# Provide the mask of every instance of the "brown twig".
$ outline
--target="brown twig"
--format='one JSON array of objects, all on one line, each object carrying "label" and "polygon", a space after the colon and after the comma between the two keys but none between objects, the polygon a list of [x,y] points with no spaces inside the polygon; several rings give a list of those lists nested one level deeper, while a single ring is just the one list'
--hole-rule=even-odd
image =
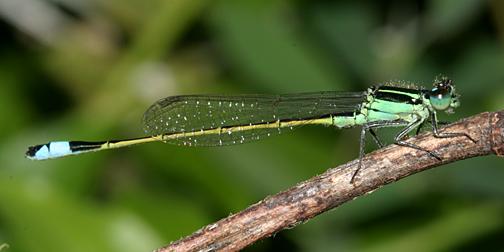
[{"label": "brown twig", "polygon": [[423,152],[410,148],[393,145],[377,150],[364,157],[363,162],[363,168],[356,178],[354,184],[349,183],[351,176],[357,166],[357,160],[348,163],[335,168],[330,169],[324,173],[301,183],[285,191],[269,197],[251,206],[244,210],[205,227],[186,237],[157,250],[158,252],[175,251],[235,251],[243,248],[259,240],[272,235],[286,228],[291,228],[314,217],[315,216],[382,186],[418,172],[448,163],[467,158],[492,154],[504,156],[504,110],[492,113],[486,112],[461,121],[443,128],[441,132],[465,132],[478,141],[474,143],[465,137],[447,138],[436,138],[430,132],[408,140],[415,144],[435,152],[442,158],[441,162]]}]

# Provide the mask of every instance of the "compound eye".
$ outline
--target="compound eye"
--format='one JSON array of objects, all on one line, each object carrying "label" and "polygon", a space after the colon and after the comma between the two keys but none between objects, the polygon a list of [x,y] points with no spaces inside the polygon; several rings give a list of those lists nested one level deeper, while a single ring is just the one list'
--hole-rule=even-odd
[{"label": "compound eye", "polygon": [[433,89],[431,90],[429,98],[432,105],[436,110],[445,110],[449,108],[452,102],[452,90],[451,86],[445,86],[445,85],[441,83],[441,85],[439,85]]}]

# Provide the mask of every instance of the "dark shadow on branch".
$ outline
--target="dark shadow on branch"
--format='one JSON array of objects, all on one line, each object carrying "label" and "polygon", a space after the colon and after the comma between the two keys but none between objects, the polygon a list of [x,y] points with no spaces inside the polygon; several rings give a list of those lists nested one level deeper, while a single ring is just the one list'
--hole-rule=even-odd
[{"label": "dark shadow on branch", "polygon": [[354,184],[349,183],[351,177],[357,166],[357,159],[348,163],[335,168],[330,169],[324,173],[301,183],[287,190],[266,198],[242,211],[207,226],[186,237],[157,250],[161,252],[172,251],[215,251],[219,250],[232,251],[241,249],[259,240],[270,236],[286,228],[291,228],[316,216],[368,192],[375,190],[385,185],[421,171],[456,161],[473,157],[493,154],[504,155],[504,110],[495,113],[486,112],[463,120],[441,129],[442,132],[465,132],[478,142],[474,143],[465,137],[447,138],[435,138],[432,133],[420,135],[407,141],[434,152],[441,157],[441,162],[423,152],[410,148],[393,145],[375,151],[365,156],[363,160],[363,168],[356,178]]}]

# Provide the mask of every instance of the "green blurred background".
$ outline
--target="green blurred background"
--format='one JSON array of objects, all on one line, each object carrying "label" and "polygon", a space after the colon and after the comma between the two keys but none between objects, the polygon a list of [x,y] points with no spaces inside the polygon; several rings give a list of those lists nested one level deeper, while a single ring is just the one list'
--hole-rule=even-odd
[{"label": "green blurred background", "polygon": [[[504,107],[504,2],[469,0],[391,1],[285,1],[109,0],[0,0],[0,115],[0,243],[8,243],[11,251],[149,251],[189,234],[201,227],[241,210],[266,197],[358,156],[358,130],[340,131],[325,127],[306,127],[291,133],[250,144],[218,148],[186,148],[157,143],[42,162],[29,161],[23,157],[27,146],[54,140],[104,140],[142,136],[141,116],[144,110],[157,99],[170,95],[201,93],[205,94],[276,93],[329,90],[363,90],[371,84],[400,79],[431,85],[434,76],[442,72],[451,77],[462,95],[462,105],[454,116],[441,115],[441,119],[451,121],[484,111],[495,111]],[[254,244],[248,251],[449,251],[503,251],[504,223],[504,160],[491,156],[462,161],[412,176],[367,195],[301,225]]]}]

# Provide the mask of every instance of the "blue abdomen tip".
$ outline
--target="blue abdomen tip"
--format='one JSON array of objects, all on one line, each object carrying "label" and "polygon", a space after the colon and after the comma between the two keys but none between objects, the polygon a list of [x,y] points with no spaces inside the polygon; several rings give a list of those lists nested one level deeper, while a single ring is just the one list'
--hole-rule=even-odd
[{"label": "blue abdomen tip", "polygon": [[46,159],[55,158],[67,155],[72,154],[72,149],[71,151],[70,145],[68,141],[60,141],[56,142],[52,142],[45,144],[33,146],[29,147],[26,153],[26,157],[30,159],[37,160],[42,160]]}]

